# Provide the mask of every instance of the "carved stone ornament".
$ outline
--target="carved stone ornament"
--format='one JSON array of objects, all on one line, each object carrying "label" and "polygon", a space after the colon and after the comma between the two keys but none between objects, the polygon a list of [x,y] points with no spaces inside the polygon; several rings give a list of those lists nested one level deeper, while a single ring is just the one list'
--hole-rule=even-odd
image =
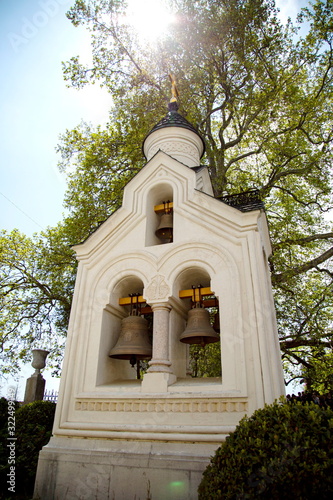
[{"label": "carved stone ornament", "polygon": [[244,412],[248,411],[248,404],[246,399],[211,399],[211,400],[196,398],[197,399],[187,401],[183,399],[173,399],[169,400],[155,399],[122,400],[122,399],[110,401],[84,400],[77,400],[75,404],[75,410],[80,411],[124,412],[155,412],[160,413],[203,413]]},{"label": "carved stone ornament", "polygon": [[192,157],[199,158],[198,150],[194,146],[176,141],[174,142],[167,142],[159,143],[153,146],[149,150],[149,158],[153,156],[160,150],[168,154],[175,153],[181,153]]},{"label": "carved stone ornament", "polygon": [[170,294],[170,287],[166,282],[164,276],[160,275],[156,275],[145,290],[144,296],[148,303],[156,301],[160,301],[167,300]]}]

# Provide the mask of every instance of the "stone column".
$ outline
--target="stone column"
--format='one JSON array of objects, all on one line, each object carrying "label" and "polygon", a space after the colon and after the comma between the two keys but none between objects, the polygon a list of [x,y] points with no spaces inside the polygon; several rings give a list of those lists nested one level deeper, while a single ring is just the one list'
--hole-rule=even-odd
[{"label": "stone column", "polygon": [[168,301],[172,290],[163,275],[158,274],[153,277],[144,292],[144,296],[147,302],[151,306],[153,313],[153,349],[152,358],[149,364],[149,368],[142,381],[141,388],[141,392],[167,392],[168,386],[177,380],[171,369],[171,364],[169,356],[169,314],[171,307]]},{"label": "stone column", "polygon": [[153,313],[153,345],[152,360],[148,363],[150,367],[148,373],[158,372],[161,373],[172,373],[170,360],[169,359],[169,313],[172,307],[167,303],[158,303],[151,305]]},{"label": "stone column", "polygon": [[141,388],[143,392],[166,392],[168,386],[176,381],[176,376],[172,373],[171,364],[169,357],[169,313],[172,307],[167,303],[156,303],[151,305],[153,312],[153,353],[151,361],[149,361],[149,368],[146,374],[144,375]]}]

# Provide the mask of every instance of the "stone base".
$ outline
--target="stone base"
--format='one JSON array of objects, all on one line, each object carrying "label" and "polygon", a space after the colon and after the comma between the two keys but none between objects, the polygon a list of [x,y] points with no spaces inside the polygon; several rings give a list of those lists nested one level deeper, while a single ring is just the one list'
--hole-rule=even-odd
[{"label": "stone base", "polygon": [[160,393],[164,393],[168,391],[168,387],[173,384],[177,380],[176,376],[171,373],[159,372],[148,372],[144,375],[141,387],[142,392],[147,393],[156,393],[157,391]]},{"label": "stone base", "polygon": [[143,442],[57,437],[53,437],[50,442],[40,453],[33,500],[81,500],[85,499],[106,500],[197,500],[197,489],[204,471],[216,449],[217,444]]},{"label": "stone base", "polygon": [[45,387],[45,380],[40,373],[36,373],[27,379],[24,400],[24,404],[30,403],[35,401],[39,401],[43,400]]}]

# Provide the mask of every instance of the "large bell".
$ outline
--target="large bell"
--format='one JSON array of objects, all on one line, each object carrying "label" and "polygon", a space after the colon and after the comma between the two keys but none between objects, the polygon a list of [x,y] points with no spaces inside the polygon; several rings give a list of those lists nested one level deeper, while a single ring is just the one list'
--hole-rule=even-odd
[{"label": "large bell", "polygon": [[132,315],[122,319],[121,331],[117,342],[108,355],[113,358],[120,359],[130,360],[132,367],[139,360],[151,359],[152,355],[152,346],[149,339],[148,331],[147,320],[140,316]]},{"label": "large bell", "polygon": [[198,344],[204,347],[206,344],[218,342],[219,340],[219,335],[215,332],[210,323],[209,313],[208,310],[203,307],[196,307],[188,311],[188,319],[187,326],[183,333],[181,334],[180,339],[181,342],[189,344]]},{"label": "large bell", "polygon": [[167,213],[164,213],[161,217],[160,223],[155,233],[156,236],[164,242],[167,243],[172,242],[173,238],[173,216],[171,212]]}]

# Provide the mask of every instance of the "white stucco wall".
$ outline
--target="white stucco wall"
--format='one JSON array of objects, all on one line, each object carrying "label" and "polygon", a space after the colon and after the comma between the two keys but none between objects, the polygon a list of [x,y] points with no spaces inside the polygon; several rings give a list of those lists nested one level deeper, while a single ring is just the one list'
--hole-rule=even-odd
[{"label": "white stucco wall", "polygon": [[[139,479],[143,475],[154,474],[148,464],[140,468],[140,461],[146,453],[162,457],[173,471],[180,467],[179,460],[183,460],[185,482],[189,481],[186,495],[178,498],[192,498],[200,475],[213,451],[244,415],[249,414],[283,394],[284,388],[273,301],[267,259],[271,251],[265,215],[260,211],[243,213],[222,203],[213,197],[207,173],[195,171],[159,150],[125,188],[122,207],[82,244],[75,247],[79,263],[54,429],[54,437],[41,454],[36,491],[46,491],[45,477],[56,462],[62,471],[53,481],[53,491],[61,492],[66,482],[66,467],[78,478],[82,462],[99,467],[110,451],[122,459],[112,465],[121,477],[123,467]],[[219,301],[222,377],[214,379],[191,379],[186,375],[188,347],[178,341],[185,326],[188,304],[178,297],[183,286],[197,285],[202,281],[203,286],[210,286]],[[153,339],[153,356],[151,368],[142,381],[136,380],[128,361],[112,359],[107,355],[118,339],[122,320],[129,312],[119,304],[119,298],[133,292],[140,292],[158,316],[165,333]],[[174,238],[172,243],[161,244],[155,236],[158,218],[154,212],[154,205],[165,200],[167,195],[173,203]],[[158,351],[169,358],[159,363],[155,358]],[[127,450],[127,442],[132,442],[136,452]],[[176,443],[181,445],[184,455],[182,459]],[[153,487],[158,489],[158,480],[152,480]],[[114,485],[119,499],[122,490]],[[109,485],[111,480],[104,468]]]}]

